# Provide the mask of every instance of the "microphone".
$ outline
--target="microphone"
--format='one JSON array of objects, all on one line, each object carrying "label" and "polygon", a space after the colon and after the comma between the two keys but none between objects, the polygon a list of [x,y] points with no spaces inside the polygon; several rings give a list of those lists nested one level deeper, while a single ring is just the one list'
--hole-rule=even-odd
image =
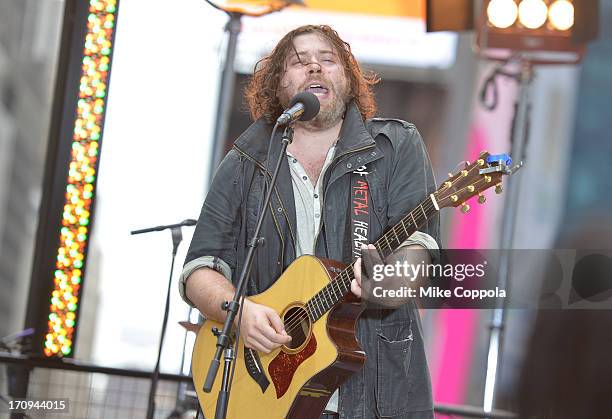
[{"label": "microphone", "polygon": [[197,224],[197,221],[193,219],[187,219],[179,223],[168,225],[164,225],[153,227],[137,230],[131,231],[131,235],[141,234],[146,233],[157,231],[161,231],[166,229],[170,229],[174,228],[179,227],[193,226]]},{"label": "microphone", "polygon": [[288,108],[281,114],[277,120],[279,126],[287,124],[299,119],[299,120],[306,121],[313,119],[319,112],[320,108],[320,103],[317,97],[313,93],[307,92],[301,92],[294,96],[290,103]]}]

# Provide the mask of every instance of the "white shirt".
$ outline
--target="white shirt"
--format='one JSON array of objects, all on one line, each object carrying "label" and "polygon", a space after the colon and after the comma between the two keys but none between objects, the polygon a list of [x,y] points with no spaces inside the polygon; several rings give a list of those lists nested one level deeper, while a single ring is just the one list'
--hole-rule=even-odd
[{"label": "white shirt", "polygon": [[296,253],[296,257],[306,254],[314,254],[316,240],[320,227],[322,215],[322,202],[323,188],[322,183],[326,170],[332,162],[335,151],[335,146],[331,146],[328,152],[319,176],[315,185],[312,184],[312,180],[308,175],[300,162],[287,151],[295,202],[297,232]]}]

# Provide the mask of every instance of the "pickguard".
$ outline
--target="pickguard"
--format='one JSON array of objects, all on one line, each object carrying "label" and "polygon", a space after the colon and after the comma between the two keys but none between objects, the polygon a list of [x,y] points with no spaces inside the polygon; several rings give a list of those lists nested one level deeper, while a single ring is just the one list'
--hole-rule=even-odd
[{"label": "pickguard", "polygon": [[287,391],[290,385],[298,366],[315,353],[317,346],[315,335],[313,333],[308,343],[301,351],[293,354],[287,353],[281,351],[270,363],[268,367],[268,372],[275,387],[277,398],[281,398]]}]

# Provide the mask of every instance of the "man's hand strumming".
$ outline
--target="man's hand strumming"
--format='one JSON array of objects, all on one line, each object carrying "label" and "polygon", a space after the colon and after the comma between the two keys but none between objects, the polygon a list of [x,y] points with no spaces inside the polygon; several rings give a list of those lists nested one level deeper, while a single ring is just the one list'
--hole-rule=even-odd
[{"label": "man's hand strumming", "polygon": [[242,336],[246,347],[268,353],[281,346],[290,342],[292,338],[286,333],[282,321],[277,313],[273,309],[266,306],[255,303],[245,299],[244,303],[242,319],[240,330]]}]

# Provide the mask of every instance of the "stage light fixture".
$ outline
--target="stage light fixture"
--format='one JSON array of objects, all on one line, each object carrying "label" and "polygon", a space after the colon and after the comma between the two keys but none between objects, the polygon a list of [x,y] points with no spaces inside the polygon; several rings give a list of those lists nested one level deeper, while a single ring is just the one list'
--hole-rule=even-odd
[{"label": "stage light fixture", "polygon": [[564,31],[570,29],[574,24],[574,5],[570,1],[566,0],[555,0],[549,7],[548,15],[549,21],[552,27],[558,30]]},{"label": "stage light fixture", "polygon": [[487,8],[487,17],[490,24],[498,28],[507,28],[514,24],[518,15],[518,9],[514,0],[491,0]]},{"label": "stage light fixture", "polygon": [[476,45],[479,50],[490,49],[508,49],[514,51],[556,51],[560,52],[581,50],[589,42],[596,38],[599,32],[599,0],[482,0],[478,2],[471,0],[426,0],[426,32],[476,30],[477,34]]},{"label": "stage light fixture", "polygon": [[548,8],[546,4],[543,0],[522,0],[518,7],[519,22],[525,27],[531,29],[536,29],[541,27],[546,22],[548,13]]},{"label": "stage light fixture", "polygon": [[[476,47],[481,56],[496,60],[504,60],[517,53],[527,54],[531,63],[546,64],[573,64],[579,62],[585,54],[587,43],[596,38],[599,31],[599,0],[514,0],[518,10],[518,16],[512,24],[503,26],[492,20],[493,12],[501,3],[497,0],[484,0],[482,12],[476,14],[474,28],[477,32]],[[510,6],[505,6],[510,10]]]},{"label": "stage light fixture", "polygon": [[217,9],[222,10],[228,13],[235,13],[253,17],[257,17],[272,13],[279,11],[291,5],[305,6],[303,0],[204,0]]}]

